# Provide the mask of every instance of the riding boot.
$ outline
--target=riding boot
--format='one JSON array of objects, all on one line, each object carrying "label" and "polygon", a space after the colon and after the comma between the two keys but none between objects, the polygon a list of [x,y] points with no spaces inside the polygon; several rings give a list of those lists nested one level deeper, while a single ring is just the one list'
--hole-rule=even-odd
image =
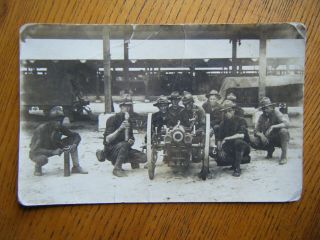
[{"label": "riding boot", "polygon": [[85,171],[79,164],[78,150],[76,149],[75,151],[70,153],[71,155],[72,160],[73,164],[73,166],[71,170],[71,173],[88,174],[88,171]]},{"label": "riding boot", "polygon": [[235,155],[235,159],[233,164],[234,170],[233,174],[231,174],[235,177],[239,177],[241,175],[241,171],[240,166],[243,155],[243,151],[236,151]]},{"label": "riding boot", "polygon": [[34,176],[42,176],[42,166],[38,164],[36,164],[35,167]]},{"label": "riding boot", "polygon": [[271,159],[273,155],[273,153],[275,150],[275,148],[273,147],[271,147],[267,149],[267,154],[266,159]]},{"label": "riding boot", "polygon": [[114,165],[113,174],[114,175],[118,177],[126,177],[127,175],[123,169],[122,170],[122,165],[127,157],[128,153],[128,149],[127,149],[124,147],[120,150]]}]

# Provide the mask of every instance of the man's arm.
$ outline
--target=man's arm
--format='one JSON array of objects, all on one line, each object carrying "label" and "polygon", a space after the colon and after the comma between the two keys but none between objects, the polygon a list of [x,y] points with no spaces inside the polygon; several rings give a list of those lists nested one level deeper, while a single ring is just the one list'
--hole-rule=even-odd
[{"label": "man's arm", "polygon": [[247,134],[247,124],[245,120],[241,118],[238,119],[238,124],[239,124],[238,126],[235,134],[231,136],[225,137],[224,140],[225,141],[233,140],[238,139],[244,139],[246,134]]},{"label": "man's arm", "polygon": [[271,130],[284,128],[288,129],[289,127],[289,119],[284,116],[280,111],[276,110],[275,109],[275,114],[278,122],[280,122],[279,124],[275,124],[270,126],[266,133],[266,135],[268,135],[273,131]]},{"label": "man's arm", "polygon": [[35,132],[32,138],[30,146],[30,152],[32,152],[38,154],[44,155],[50,157],[50,156],[59,155],[58,149],[54,150],[46,149],[41,146],[40,132]]},{"label": "man's arm", "polygon": [[242,133],[237,133],[231,136],[227,137],[224,138],[225,141],[237,139],[244,139],[244,134]]},{"label": "man's arm", "polygon": [[115,118],[111,117],[107,120],[106,127],[104,135],[104,144],[111,144],[125,128],[129,126],[129,124],[127,121],[123,121],[121,125],[117,129],[115,126],[114,119]]},{"label": "man's arm", "polygon": [[73,139],[73,144],[79,145],[79,144],[81,140],[81,138],[79,134],[70,130],[66,127],[65,126],[61,126],[60,129],[61,133],[65,136],[74,138]]}]

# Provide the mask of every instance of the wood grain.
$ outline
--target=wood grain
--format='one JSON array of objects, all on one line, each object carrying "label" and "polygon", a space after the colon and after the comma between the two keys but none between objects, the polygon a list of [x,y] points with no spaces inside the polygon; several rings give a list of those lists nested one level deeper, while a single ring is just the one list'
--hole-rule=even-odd
[{"label": "wood grain", "polygon": [[[149,1],[145,0],[107,1],[48,0],[44,1],[0,0],[0,90],[0,112],[1,116],[0,135],[0,239],[320,239],[320,194],[319,127],[320,101],[319,94],[320,36],[320,2],[316,0],[305,1],[297,0],[258,0],[218,1],[202,0],[198,1],[166,0]],[[26,208],[20,207],[16,199],[17,184],[17,172],[19,101],[18,38],[19,28],[22,24],[31,22],[48,23],[90,23],[94,24],[111,23],[169,24],[178,23],[260,23],[287,22],[303,22],[307,28],[307,46],[305,84],[304,154],[304,183],[303,196],[301,202],[278,204],[122,204]]]}]

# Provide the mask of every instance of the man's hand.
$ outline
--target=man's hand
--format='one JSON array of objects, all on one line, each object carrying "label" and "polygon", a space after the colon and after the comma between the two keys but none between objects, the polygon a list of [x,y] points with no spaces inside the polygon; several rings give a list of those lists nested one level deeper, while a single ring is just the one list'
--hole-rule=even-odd
[{"label": "man's hand", "polygon": [[59,156],[64,152],[63,149],[59,148],[58,148],[54,150],[53,151],[53,155],[59,155]]},{"label": "man's hand", "polygon": [[265,146],[269,144],[269,142],[266,136],[265,136],[262,132],[259,136],[263,145]]},{"label": "man's hand", "polygon": [[131,139],[129,139],[128,142],[131,146],[134,144],[135,140]]},{"label": "man's hand", "polygon": [[70,150],[68,150],[72,153],[76,151],[77,147],[77,145],[76,144],[72,144],[70,147]]},{"label": "man's hand", "polygon": [[265,135],[268,137],[270,135],[274,128],[273,126],[274,125],[270,126],[268,130],[266,131]]},{"label": "man's hand", "polygon": [[119,129],[121,131],[129,127],[129,122],[125,120],[124,120],[120,126]]}]

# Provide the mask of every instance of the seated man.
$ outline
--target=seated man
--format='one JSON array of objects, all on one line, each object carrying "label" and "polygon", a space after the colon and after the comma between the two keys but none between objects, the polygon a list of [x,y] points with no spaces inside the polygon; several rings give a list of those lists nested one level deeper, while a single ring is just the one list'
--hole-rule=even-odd
[{"label": "seated man", "polygon": [[201,129],[204,127],[205,123],[205,114],[204,110],[200,107],[194,105],[194,100],[192,94],[186,91],[184,91],[184,95],[182,99],[183,104],[185,108],[181,111],[179,119],[181,121],[181,125],[186,126],[184,127],[192,128],[194,125],[197,129]]},{"label": "seated man", "polygon": [[[196,134],[196,135],[193,139],[193,143],[200,142],[204,139],[203,133],[204,135],[205,121],[205,113],[202,108],[195,105],[194,106],[194,101],[193,97],[190,93],[185,91],[182,99],[183,105],[186,107],[181,111],[180,115],[180,119],[181,125],[188,128],[192,131],[192,130],[195,126]],[[193,148],[192,151],[192,161],[195,162],[200,162],[202,159],[201,150],[200,152],[198,148]]]},{"label": "seated man", "polygon": [[219,102],[220,98],[221,98],[219,94],[216,90],[211,90],[207,95],[206,93],[207,100],[202,106],[205,112],[206,113],[210,114],[210,118],[211,126],[214,131],[215,135],[217,133],[219,124],[222,120],[221,108],[221,104]]},{"label": "seated man", "polygon": [[170,120],[169,125],[170,126],[175,126],[177,123],[179,119],[180,114],[183,109],[183,107],[179,105],[180,100],[181,102],[181,97],[179,93],[180,92],[174,91],[174,93],[173,91],[168,99],[171,101],[171,105],[168,110],[168,115]]},{"label": "seated man", "polygon": [[139,168],[139,163],[145,163],[147,160],[145,154],[135,149],[132,149],[135,139],[133,135],[132,122],[131,124],[130,115],[133,103],[130,96],[126,95],[120,105],[121,112],[114,115],[109,118],[106,123],[106,127],[104,135],[104,150],[97,150],[96,155],[98,160],[102,162],[107,158],[114,165],[113,174],[118,177],[128,176],[122,168],[122,163],[131,163],[132,169]]},{"label": "seated man", "polygon": [[159,111],[153,114],[152,117],[152,125],[155,129],[156,127],[159,132],[164,125],[166,125],[167,127],[170,121],[169,120],[168,111],[170,102],[168,100],[166,96],[161,95],[157,100],[157,102],[153,104],[155,106],[159,108]]},{"label": "seated man", "polygon": [[261,150],[267,150],[267,158],[272,158],[273,153],[276,147],[280,147],[282,151],[279,163],[281,165],[287,163],[287,150],[289,139],[290,138],[288,129],[289,125],[289,119],[285,117],[282,113],[275,108],[274,103],[272,103],[268,97],[263,97],[260,102],[260,108],[263,112],[260,116],[257,122],[254,135],[251,141],[251,146],[256,149]]},{"label": "seated man", "polygon": [[62,125],[63,115],[62,110],[61,112],[57,111],[55,113],[57,120],[50,122],[41,124],[34,130],[33,136],[31,140],[29,156],[32,161],[35,162],[35,167],[34,176],[42,176],[42,166],[48,163],[48,158],[57,155],[61,155],[64,151],[65,148],[69,148],[68,151],[70,152],[73,164],[72,171],[70,172],[74,173],[87,174],[88,172],[82,169],[79,164],[78,150],[78,146],[81,140],[80,134],[71,131],[66,127]]},{"label": "seated man", "polygon": [[234,171],[232,175],[238,177],[241,175],[240,164],[246,163],[250,162],[250,155],[249,136],[247,130],[247,125],[245,120],[235,115],[235,104],[229,100],[225,100],[221,111],[224,113],[224,117],[219,127],[219,132],[217,135],[218,154],[217,158],[217,162],[218,166],[223,166],[232,165],[231,169]]}]

